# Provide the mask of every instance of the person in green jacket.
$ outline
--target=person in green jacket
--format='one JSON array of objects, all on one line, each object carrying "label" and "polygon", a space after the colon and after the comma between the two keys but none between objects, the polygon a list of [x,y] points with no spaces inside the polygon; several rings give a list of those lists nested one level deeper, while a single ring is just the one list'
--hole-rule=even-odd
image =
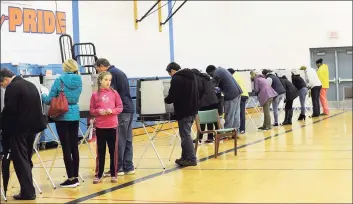
[{"label": "person in green jacket", "polygon": [[245,86],[245,83],[242,77],[238,71],[237,73],[234,69],[230,68],[228,70],[232,75],[236,81],[239,85],[243,92],[241,95],[240,110],[240,127],[238,131],[240,134],[244,134],[246,125],[245,126],[246,120],[245,115],[246,107],[246,103],[249,97],[249,95],[248,91]]}]

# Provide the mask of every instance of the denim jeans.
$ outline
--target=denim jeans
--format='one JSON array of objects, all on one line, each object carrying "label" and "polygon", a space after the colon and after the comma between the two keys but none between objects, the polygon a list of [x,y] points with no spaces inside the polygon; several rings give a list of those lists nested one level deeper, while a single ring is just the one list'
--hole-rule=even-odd
[{"label": "denim jeans", "polygon": [[224,128],[234,128],[239,129],[240,127],[240,106],[241,96],[239,96],[232,100],[224,101],[224,105],[225,121]]},{"label": "denim jeans", "polygon": [[191,135],[191,130],[195,117],[196,116],[188,116],[178,120],[179,135],[180,133],[181,141],[182,154],[181,158],[185,160],[192,161],[196,161],[195,149],[194,148],[193,141]]},{"label": "denim jeans", "polygon": [[132,129],[133,113],[121,113],[118,117],[118,123],[119,121],[118,130],[118,170],[119,172],[123,171],[125,172],[134,170],[133,161],[133,156],[132,135]]},{"label": "denim jeans", "polygon": [[273,99],[272,105],[274,117],[274,122],[277,123],[278,123],[278,107],[281,101],[285,99],[286,94],[284,93],[282,94],[281,94],[277,96],[274,98]]},{"label": "denim jeans", "polygon": [[246,123],[245,125],[246,121],[246,117],[245,119],[246,111],[246,102],[248,99],[248,97],[246,96],[241,96],[240,109],[240,131],[245,131]]},{"label": "denim jeans", "polygon": [[300,89],[299,92],[299,96],[301,107],[301,115],[305,115],[305,101],[308,90],[307,87],[304,87]]}]

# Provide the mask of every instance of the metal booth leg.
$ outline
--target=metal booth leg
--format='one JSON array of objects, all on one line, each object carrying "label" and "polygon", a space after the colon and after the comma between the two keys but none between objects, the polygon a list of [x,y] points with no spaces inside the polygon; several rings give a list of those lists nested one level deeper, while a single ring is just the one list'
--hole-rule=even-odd
[{"label": "metal booth leg", "polygon": [[40,188],[34,178],[33,177],[33,182],[36,187],[40,193],[41,195],[42,193],[42,192]]},{"label": "metal booth leg", "polygon": [[[158,134],[159,130],[161,130],[163,126],[163,123],[158,122],[157,126],[153,133],[153,136],[151,137],[146,128],[145,124],[142,122],[143,127],[145,132],[148,137],[148,141],[145,147],[145,149],[137,164],[135,168],[137,168],[139,165],[143,157],[147,150],[149,145],[151,144],[159,160],[161,165],[162,165],[163,169],[165,169],[164,163],[163,163],[157,150],[154,144],[154,140],[155,138]],[[158,128],[160,124],[162,125],[160,126],[162,127]]]},{"label": "metal booth leg", "polygon": [[47,175],[47,176],[49,179],[54,189],[56,189],[56,187],[47,169],[44,164],[44,163],[41,158],[41,157],[37,148],[37,145],[40,140],[41,136],[44,133],[38,133],[36,136],[35,140],[34,141],[33,148],[36,154],[39,159],[41,164]]},{"label": "metal booth leg", "polygon": [[4,200],[7,201],[7,199],[4,192],[2,188],[0,188],[1,192],[1,194]]}]

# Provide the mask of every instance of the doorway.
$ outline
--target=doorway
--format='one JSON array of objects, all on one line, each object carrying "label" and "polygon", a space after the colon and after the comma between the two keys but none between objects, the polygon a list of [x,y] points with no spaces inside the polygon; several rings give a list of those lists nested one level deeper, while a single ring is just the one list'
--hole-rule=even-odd
[{"label": "doorway", "polygon": [[348,91],[351,91],[353,83],[352,76],[352,46],[345,47],[339,47],[317,48],[310,48],[311,60],[311,66],[316,69],[316,60],[323,59],[323,63],[327,64],[329,69],[329,88],[327,92],[327,96],[330,108],[334,109],[345,108],[352,108],[351,103],[347,103],[347,96],[353,95]]}]

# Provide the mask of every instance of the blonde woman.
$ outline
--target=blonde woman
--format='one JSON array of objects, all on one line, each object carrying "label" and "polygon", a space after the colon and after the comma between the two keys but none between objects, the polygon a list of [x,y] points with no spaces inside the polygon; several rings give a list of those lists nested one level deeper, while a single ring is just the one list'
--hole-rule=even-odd
[{"label": "blonde woman", "polygon": [[59,137],[63,152],[64,161],[66,169],[68,179],[59,186],[66,188],[71,188],[75,187],[79,185],[78,177],[79,165],[78,136],[79,123],[80,117],[80,113],[78,103],[81,94],[82,88],[82,80],[79,74],[77,61],[70,59],[63,63],[64,74],[57,78],[51,88],[49,95],[42,94],[42,102],[48,105],[51,103],[52,98],[57,97],[63,85],[64,93],[68,101],[69,109],[66,113],[54,119],[56,127]]}]

